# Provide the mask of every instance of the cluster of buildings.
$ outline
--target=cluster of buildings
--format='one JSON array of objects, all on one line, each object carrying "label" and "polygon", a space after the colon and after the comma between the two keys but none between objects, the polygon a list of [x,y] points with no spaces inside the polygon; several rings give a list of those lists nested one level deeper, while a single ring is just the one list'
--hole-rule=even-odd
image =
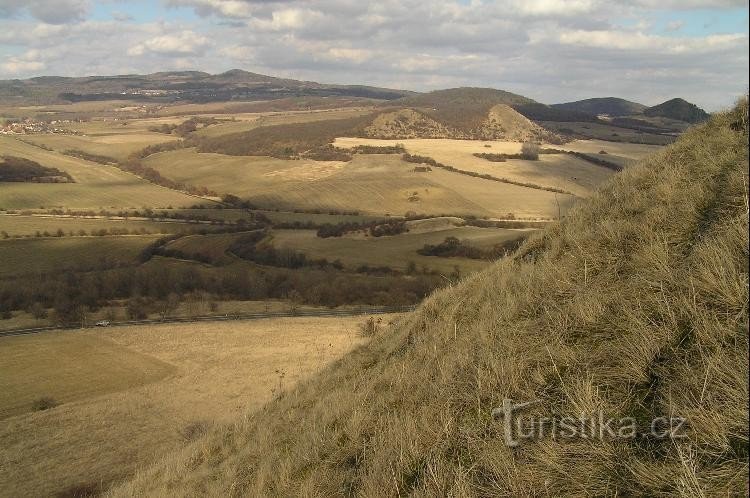
[{"label": "cluster of buildings", "polygon": [[0,134],[5,135],[17,135],[40,134],[56,133],[61,134],[76,134],[70,130],[62,127],[59,125],[70,124],[71,120],[57,120],[48,122],[40,121],[36,121],[28,118],[21,121],[10,121],[0,125]]}]

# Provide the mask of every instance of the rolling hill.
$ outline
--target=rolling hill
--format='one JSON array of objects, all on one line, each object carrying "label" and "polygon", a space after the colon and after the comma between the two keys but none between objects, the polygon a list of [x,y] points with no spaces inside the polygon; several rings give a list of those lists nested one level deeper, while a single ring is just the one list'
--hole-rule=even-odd
[{"label": "rolling hill", "polygon": [[627,116],[641,113],[646,109],[645,105],[619,98],[613,97],[606,97],[604,98],[593,98],[572,102],[558,104],[554,104],[550,107],[561,110],[579,112],[595,115],[605,114],[611,116]]},{"label": "rolling hill", "polygon": [[512,106],[537,104],[532,99],[508,92],[494,89],[465,87],[441,90],[406,97],[380,104],[387,109],[380,113],[365,131],[364,135],[371,138],[397,139],[420,138],[445,138],[486,140],[501,139],[522,141],[527,140],[555,140],[556,136],[531,121],[515,110]]},{"label": "rolling hill", "polygon": [[[565,220],[527,242],[515,255],[452,287],[434,294],[416,311],[311,380],[286,393],[257,414],[210,433],[111,492],[111,496],[202,495],[297,496],[695,496],[744,496],[748,477],[748,323],[747,100],[732,111],[715,116],[705,125],[687,132],[678,142],[612,179],[598,194],[577,206]],[[585,424],[577,437],[523,439],[517,447],[504,444],[504,423],[495,409],[505,402],[533,402],[522,415],[550,418],[596,416],[632,421],[637,430],[632,436],[588,437]],[[645,430],[659,417],[684,417],[689,421],[682,438],[660,438]]]},{"label": "rolling hill", "polygon": [[660,117],[692,123],[700,123],[705,121],[711,116],[696,105],[678,97],[667,101],[663,103],[643,110],[644,115],[652,117]]}]

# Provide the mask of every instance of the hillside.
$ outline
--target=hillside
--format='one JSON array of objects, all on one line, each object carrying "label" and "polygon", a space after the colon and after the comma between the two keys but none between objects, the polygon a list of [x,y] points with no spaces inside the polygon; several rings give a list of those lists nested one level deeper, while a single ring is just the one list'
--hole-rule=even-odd
[{"label": "hillside", "polygon": [[215,102],[237,100],[272,100],[290,97],[358,97],[387,100],[410,96],[413,92],[356,85],[331,85],[312,82],[278,78],[235,69],[216,75],[195,71],[162,72],[144,75],[93,76],[76,78],[68,77],[40,77],[23,80],[0,80],[0,101],[15,103],[25,102],[38,104],[45,103],[115,100],[136,100],[142,102]]},{"label": "hillside", "polygon": [[[258,414],[204,436],[177,455],[141,473],[110,495],[353,496],[744,496],[748,477],[748,324],[747,101],[731,112],[715,116],[704,126],[687,132],[678,142],[612,179],[600,192],[574,209],[564,221],[526,243],[514,256],[428,299],[419,309],[315,378],[281,397]],[[632,417],[641,431],[656,417],[677,415],[688,419],[684,438],[634,437],[524,439],[517,448],[504,445],[502,420],[493,420],[492,412],[507,398],[517,403],[537,401],[523,410],[523,416],[581,416]]]},{"label": "hillside", "polygon": [[424,93],[380,104],[387,109],[376,116],[372,123],[365,131],[365,136],[372,138],[395,139],[424,138],[444,138],[490,140],[494,139],[515,140],[556,140],[556,136],[531,121],[515,110],[512,106],[541,105],[528,98],[505,91],[486,88],[455,88]]},{"label": "hillside", "polygon": [[593,98],[572,102],[557,104],[553,104],[551,107],[561,110],[587,113],[593,115],[605,114],[611,116],[626,116],[636,114],[640,114],[647,106],[620,98],[610,97],[603,98]]},{"label": "hillside", "polygon": [[679,98],[675,98],[658,105],[646,109],[642,112],[647,116],[654,117],[660,117],[683,121],[690,123],[700,123],[705,121],[711,116],[696,105]]}]

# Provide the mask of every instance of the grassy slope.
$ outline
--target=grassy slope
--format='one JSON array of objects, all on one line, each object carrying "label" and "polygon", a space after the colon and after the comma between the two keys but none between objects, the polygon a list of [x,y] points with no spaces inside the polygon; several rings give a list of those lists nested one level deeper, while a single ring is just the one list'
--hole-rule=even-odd
[{"label": "grassy slope", "polygon": [[163,187],[152,184],[131,174],[122,171],[113,166],[106,166],[38,148],[8,136],[0,136],[0,152],[36,161],[44,166],[57,168],[67,172],[74,178],[76,183],[45,184],[27,183],[0,183],[0,208],[11,209],[32,209],[63,206],[74,209],[103,208],[182,207],[199,203],[200,199]]},{"label": "grassy slope", "polygon": [[[315,379],[277,400],[256,416],[210,435],[114,491],[114,495],[382,496],[411,494],[415,496],[605,496],[744,495],[748,476],[748,327],[747,104],[732,114],[715,116],[707,126],[688,132],[679,142],[613,179],[602,191],[572,211],[566,221],[527,243],[520,253],[430,298],[419,310]],[[518,401],[541,400],[525,414],[571,414],[603,412],[613,416],[631,415],[644,422],[658,415],[678,414],[689,418],[688,438],[662,444],[641,440],[531,440],[512,450],[503,444],[501,423],[491,420],[490,412],[506,396]],[[743,132],[734,131],[729,124],[739,122]]]}]

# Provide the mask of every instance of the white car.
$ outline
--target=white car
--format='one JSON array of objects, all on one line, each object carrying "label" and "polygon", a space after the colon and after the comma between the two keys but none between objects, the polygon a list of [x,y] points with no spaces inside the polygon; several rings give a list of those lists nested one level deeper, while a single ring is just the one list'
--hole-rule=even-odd
[{"label": "white car", "polygon": [[110,322],[109,320],[103,320],[96,322],[95,326],[100,327],[109,327],[111,323]]}]

